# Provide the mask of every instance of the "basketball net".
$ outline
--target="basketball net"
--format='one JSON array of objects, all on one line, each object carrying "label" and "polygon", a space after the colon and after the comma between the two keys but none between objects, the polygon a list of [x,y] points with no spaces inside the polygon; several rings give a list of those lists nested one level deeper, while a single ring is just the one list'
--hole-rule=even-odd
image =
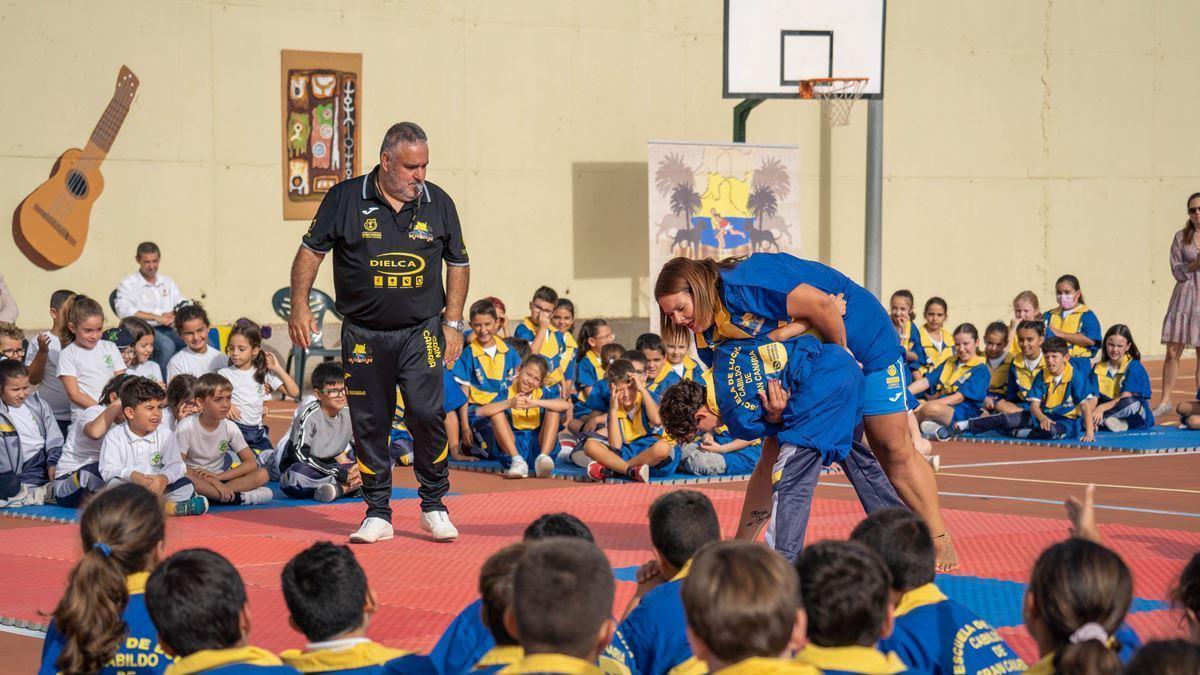
[{"label": "basketball net", "polygon": [[855,102],[862,97],[868,78],[823,78],[800,81],[800,96],[804,99],[816,99],[820,101],[825,127],[843,126],[848,124],[850,114]]}]

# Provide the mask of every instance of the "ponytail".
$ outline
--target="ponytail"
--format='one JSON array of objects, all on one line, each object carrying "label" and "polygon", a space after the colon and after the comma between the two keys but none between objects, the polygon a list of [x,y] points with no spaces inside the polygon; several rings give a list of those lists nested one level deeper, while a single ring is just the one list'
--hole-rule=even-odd
[{"label": "ponytail", "polygon": [[[1105,640],[1098,638],[1091,638],[1067,645],[1057,650],[1052,661],[1055,673],[1059,675],[1121,675],[1122,665],[1119,656],[1120,645],[1110,637]],[[1111,639],[1113,646],[1108,645]]]},{"label": "ponytail", "polygon": [[588,341],[596,335],[601,327],[609,325],[604,319],[595,318],[583,322],[579,330],[578,348],[576,356],[576,362],[582,362],[586,357],[591,348]]},{"label": "ponytail", "polygon": [[87,318],[98,316],[103,320],[104,316],[103,308],[97,301],[85,295],[71,295],[63,304],[59,312],[60,318],[65,316],[58,329],[58,336],[64,348],[75,341],[75,335],[70,328],[70,324],[78,325]]},{"label": "ponytail", "polygon": [[264,384],[266,380],[267,369],[266,364],[266,354],[262,349],[263,331],[255,322],[247,318],[240,318],[235,323],[229,334],[230,339],[235,335],[241,335],[247,340],[252,348],[259,351],[252,359],[251,364],[255,370],[254,378],[257,383]]},{"label": "ponytail", "polygon": [[84,555],[69,574],[64,594],[53,613],[56,628],[65,638],[63,649],[54,665],[64,675],[99,672],[116,654],[128,629],[121,616],[128,602],[127,575],[147,571],[153,565],[156,552],[165,535],[165,520],[163,506],[153,493],[135,484],[124,484],[101,492],[89,502],[79,520]]}]

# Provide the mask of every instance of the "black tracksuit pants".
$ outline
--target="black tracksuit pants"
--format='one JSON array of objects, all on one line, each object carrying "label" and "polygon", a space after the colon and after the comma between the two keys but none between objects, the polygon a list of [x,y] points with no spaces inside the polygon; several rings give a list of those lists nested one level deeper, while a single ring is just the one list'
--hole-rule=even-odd
[{"label": "black tracksuit pants", "polygon": [[398,386],[406,403],[405,420],[413,438],[415,474],[418,480],[422,511],[446,510],[441,500],[449,488],[447,453],[448,449],[443,407],[443,339],[439,315],[418,324],[395,330],[378,331],[356,324],[347,317],[342,326],[342,355],[346,376],[347,398],[353,429],[355,448],[363,485],[362,492],[367,505],[367,516],[391,520],[390,500],[392,481],[389,441]]}]

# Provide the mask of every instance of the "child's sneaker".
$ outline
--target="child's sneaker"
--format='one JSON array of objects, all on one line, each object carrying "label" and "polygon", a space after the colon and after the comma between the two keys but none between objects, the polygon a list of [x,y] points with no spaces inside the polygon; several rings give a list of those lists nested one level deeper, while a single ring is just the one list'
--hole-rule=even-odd
[{"label": "child's sneaker", "polygon": [[940,455],[930,455],[925,458],[930,465],[934,473],[938,473],[940,470]]},{"label": "child's sneaker", "polygon": [[635,482],[648,483],[650,475],[650,467],[643,464],[630,464],[626,474],[629,479]]},{"label": "child's sneaker", "polygon": [[263,486],[252,490],[240,493],[242,505],[251,505],[264,504],[270,502],[273,498],[273,493],[269,487]]},{"label": "child's sneaker", "polygon": [[328,483],[318,486],[314,491],[313,500],[327,503],[335,501],[342,496],[343,492],[341,486],[335,483]]},{"label": "child's sneaker", "polygon": [[940,441],[947,441],[963,432],[954,424],[949,424],[951,425],[940,426],[935,433],[935,438]]},{"label": "child's sneaker", "polygon": [[545,478],[550,477],[555,467],[555,461],[550,455],[543,454],[538,456],[535,462],[535,473],[538,478]]},{"label": "child's sneaker", "polygon": [[1102,425],[1111,432],[1123,432],[1129,430],[1129,425],[1125,420],[1115,417],[1108,417],[1102,420]]},{"label": "child's sneaker", "polygon": [[526,461],[523,458],[519,457],[513,457],[509,468],[504,474],[506,478],[519,479],[528,477],[529,473],[529,469]]},{"label": "child's sneaker", "polygon": [[922,435],[926,438],[932,438],[936,433],[940,426],[936,421],[930,420],[926,420],[920,423],[919,428]]},{"label": "child's sneaker", "polygon": [[599,463],[593,461],[588,464],[586,471],[587,475],[590,480],[600,482],[611,476],[611,472],[606,469]]},{"label": "child's sneaker", "polygon": [[173,502],[168,504],[168,515],[175,516],[191,516],[202,515],[208,511],[209,507],[209,503],[206,497],[202,496],[197,496],[180,502]]}]

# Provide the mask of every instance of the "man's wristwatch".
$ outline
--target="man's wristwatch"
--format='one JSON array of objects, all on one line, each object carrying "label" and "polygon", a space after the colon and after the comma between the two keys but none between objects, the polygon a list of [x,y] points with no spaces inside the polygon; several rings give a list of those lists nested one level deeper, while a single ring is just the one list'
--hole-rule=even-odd
[{"label": "man's wristwatch", "polygon": [[441,324],[464,334],[467,330],[468,326],[467,322],[462,320],[452,321],[443,319]]}]

